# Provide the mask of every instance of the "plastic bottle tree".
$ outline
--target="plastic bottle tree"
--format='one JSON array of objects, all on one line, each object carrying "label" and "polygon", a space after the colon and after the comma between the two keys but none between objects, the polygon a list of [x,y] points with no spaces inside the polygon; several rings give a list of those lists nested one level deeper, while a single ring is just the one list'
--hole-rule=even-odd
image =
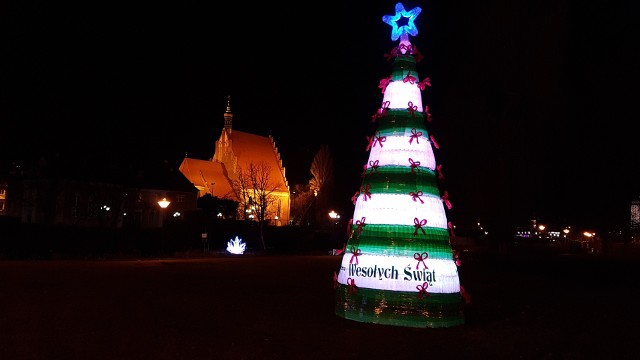
[{"label": "plastic bottle tree", "polygon": [[[450,241],[451,231],[445,208],[451,208],[447,192],[441,190],[443,177],[434,155],[434,149],[439,147],[428,133],[425,124],[432,120],[427,106],[423,112],[422,93],[430,85],[430,77],[420,80],[416,67],[422,56],[409,40],[409,35],[416,36],[418,32],[413,22],[422,9],[417,7],[407,12],[402,4],[397,2],[394,15],[383,16],[382,21],[392,26],[391,40],[400,42],[386,57],[392,62],[392,71],[390,76],[379,81],[383,96],[382,105],[371,118],[377,125],[375,133],[368,137],[368,162],[364,167],[362,185],[352,198],[355,208],[348,230],[349,237],[345,246],[339,272],[334,273],[335,311],[337,315],[350,320],[388,325],[415,327],[453,327],[464,323],[464,303],[469,299],[460,285],[458,270],[459,261],[452,250]],[[399,20],[404,20],[406,25],[398,25]]]}]

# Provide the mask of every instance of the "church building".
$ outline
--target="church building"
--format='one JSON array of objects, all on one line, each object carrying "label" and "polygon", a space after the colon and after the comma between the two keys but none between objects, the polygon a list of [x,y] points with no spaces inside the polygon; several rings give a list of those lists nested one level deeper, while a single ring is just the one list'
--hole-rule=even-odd
[{"label": "church building", "polygon": [[[240,200],[240,190],[237,186],[238,169],[247,174],[250,165],[264,164],[270,170],[268,190],[276,189],[269,194],[275,201],[269,205],[264,220],[273,225],[280,226],[289,224],[290,214],[290,192],[281,158],[272,136],[262,136],[231,129],[233,116],[230,106],[230,97],[228,97],[226,111],[224,115],[224,125],[220,137],[215,143],[214,155],[207,160],[185,157],[178,170],[199,190],[198,196],[202,197],[208,194],[214,197],[236,201]],[[238,219],[243,219],[244,215],[239,215]]]}]

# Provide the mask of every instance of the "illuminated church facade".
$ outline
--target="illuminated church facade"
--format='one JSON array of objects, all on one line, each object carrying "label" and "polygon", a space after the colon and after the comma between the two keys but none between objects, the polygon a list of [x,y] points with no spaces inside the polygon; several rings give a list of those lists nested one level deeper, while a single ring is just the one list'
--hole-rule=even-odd
[{"label": "illuminated church facade", "polygon": [[[230,105],[230,97],[228,97],[226,110],[224,114],[224,125],[220,137],[216,140],[213,156],[207,160],[185,157],[180,165],[179,170],[198,190],[198,197],[209,195],[217,198],[231,200],[240,202],[239,191],[237,184],[239,169],[246,173],[251,164],[255,165],[264,164],[269,171],[267,189],[276,189],[268,194],[274,200],[267,208],[265,219],[269,224],[277,226],[288,225],[290,217],[290,191],[283,164],[278,149],[272,136],[262,136],[232,129],[233,116]],[[238,214],[240,219],[244,218],[244,214]]]}]

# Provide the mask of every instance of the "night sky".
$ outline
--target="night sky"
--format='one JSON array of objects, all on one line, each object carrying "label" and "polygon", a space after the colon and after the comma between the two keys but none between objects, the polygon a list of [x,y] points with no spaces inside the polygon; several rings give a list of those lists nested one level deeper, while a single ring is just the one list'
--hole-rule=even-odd
[{"label": "night sky", "polygon": [[[273,134],[281,154],[290,185],[307,182],[312,159],[322,143],[329,145],[336,164],[336,208],[352,213],[350,198],[360,185],[360,172],[367,158],[365,137],[372,134],[371,116],[383,101],[378,82],[390,74],[391,65],[383,56],[398,44],[390,39],[390,26],[382,22],[382,16],[394,14],[394,1],[372,1],[363,8],[337,1],[303,3],[239,2],[208,3],[91,1],[87,2],[11,1],[1,25],[4,34],[0,110],[4,135],[0,149],[1,165],[54,153],[81,158],[165,159],[177,167],[184,156],[209,159],[222,128],[227,96],[231,96],[234,129],[264,135]],[[638,138],[635,133],[638,69],[638,5],[633,1],[431,1],[403,1],[406,9],[423,8],[416,21],[419,33],[410,39],[426,58],[418,66],[421,78],[431,77],[432,87],[423,93],[423,102],[429,106],[434,119],[428,128],[440,146],[435,155],[442,167],[453,207],[448,218],[463,225],[478,221],[500,230],[533,219],[605,230],[629,222],[629,202],[640,194]]]}]

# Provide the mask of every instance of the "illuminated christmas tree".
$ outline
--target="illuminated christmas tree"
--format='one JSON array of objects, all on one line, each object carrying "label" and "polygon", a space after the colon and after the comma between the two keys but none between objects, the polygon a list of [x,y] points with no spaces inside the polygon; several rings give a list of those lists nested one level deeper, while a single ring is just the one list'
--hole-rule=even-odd
[{"label": "illuminated christmas tree", "polygon": [[[409,35],[416,36],[418,32],[413,22],[422,9],[417,7],[407,12],[402,4],[397,2],[394,15],[383,16],[382,20],[392,27],[391,39],[400,43],[386,56],[392,63],[391,75],[381,80],[379,87],[383,94],[382,104],[372,117],[372,121],[377,122],[377,130],[370,137],[366,149],[369,153],[368,163],[364,166],[362,185],[353,197],[355,208],[349,227],[349,238],[345,246],[340,269],[334,276],[337,315],[350,320],[380,324],[413,327],[453,327],[464,323],[464,305],[468,298],[460,284],[458,270],[459,261],[452,250],[450,239],[453,235],[446,211],[451,208],[447,192],[441,188],[443,178],[433,152],[439,147],[425,126],[432,119],[426,106],[423,111],[422,92],[431,85],[429,76],[420,81],[416,67],[422,56],[409,40]],[[399,20],[405,21],[404,25],[398,24]]]}]

